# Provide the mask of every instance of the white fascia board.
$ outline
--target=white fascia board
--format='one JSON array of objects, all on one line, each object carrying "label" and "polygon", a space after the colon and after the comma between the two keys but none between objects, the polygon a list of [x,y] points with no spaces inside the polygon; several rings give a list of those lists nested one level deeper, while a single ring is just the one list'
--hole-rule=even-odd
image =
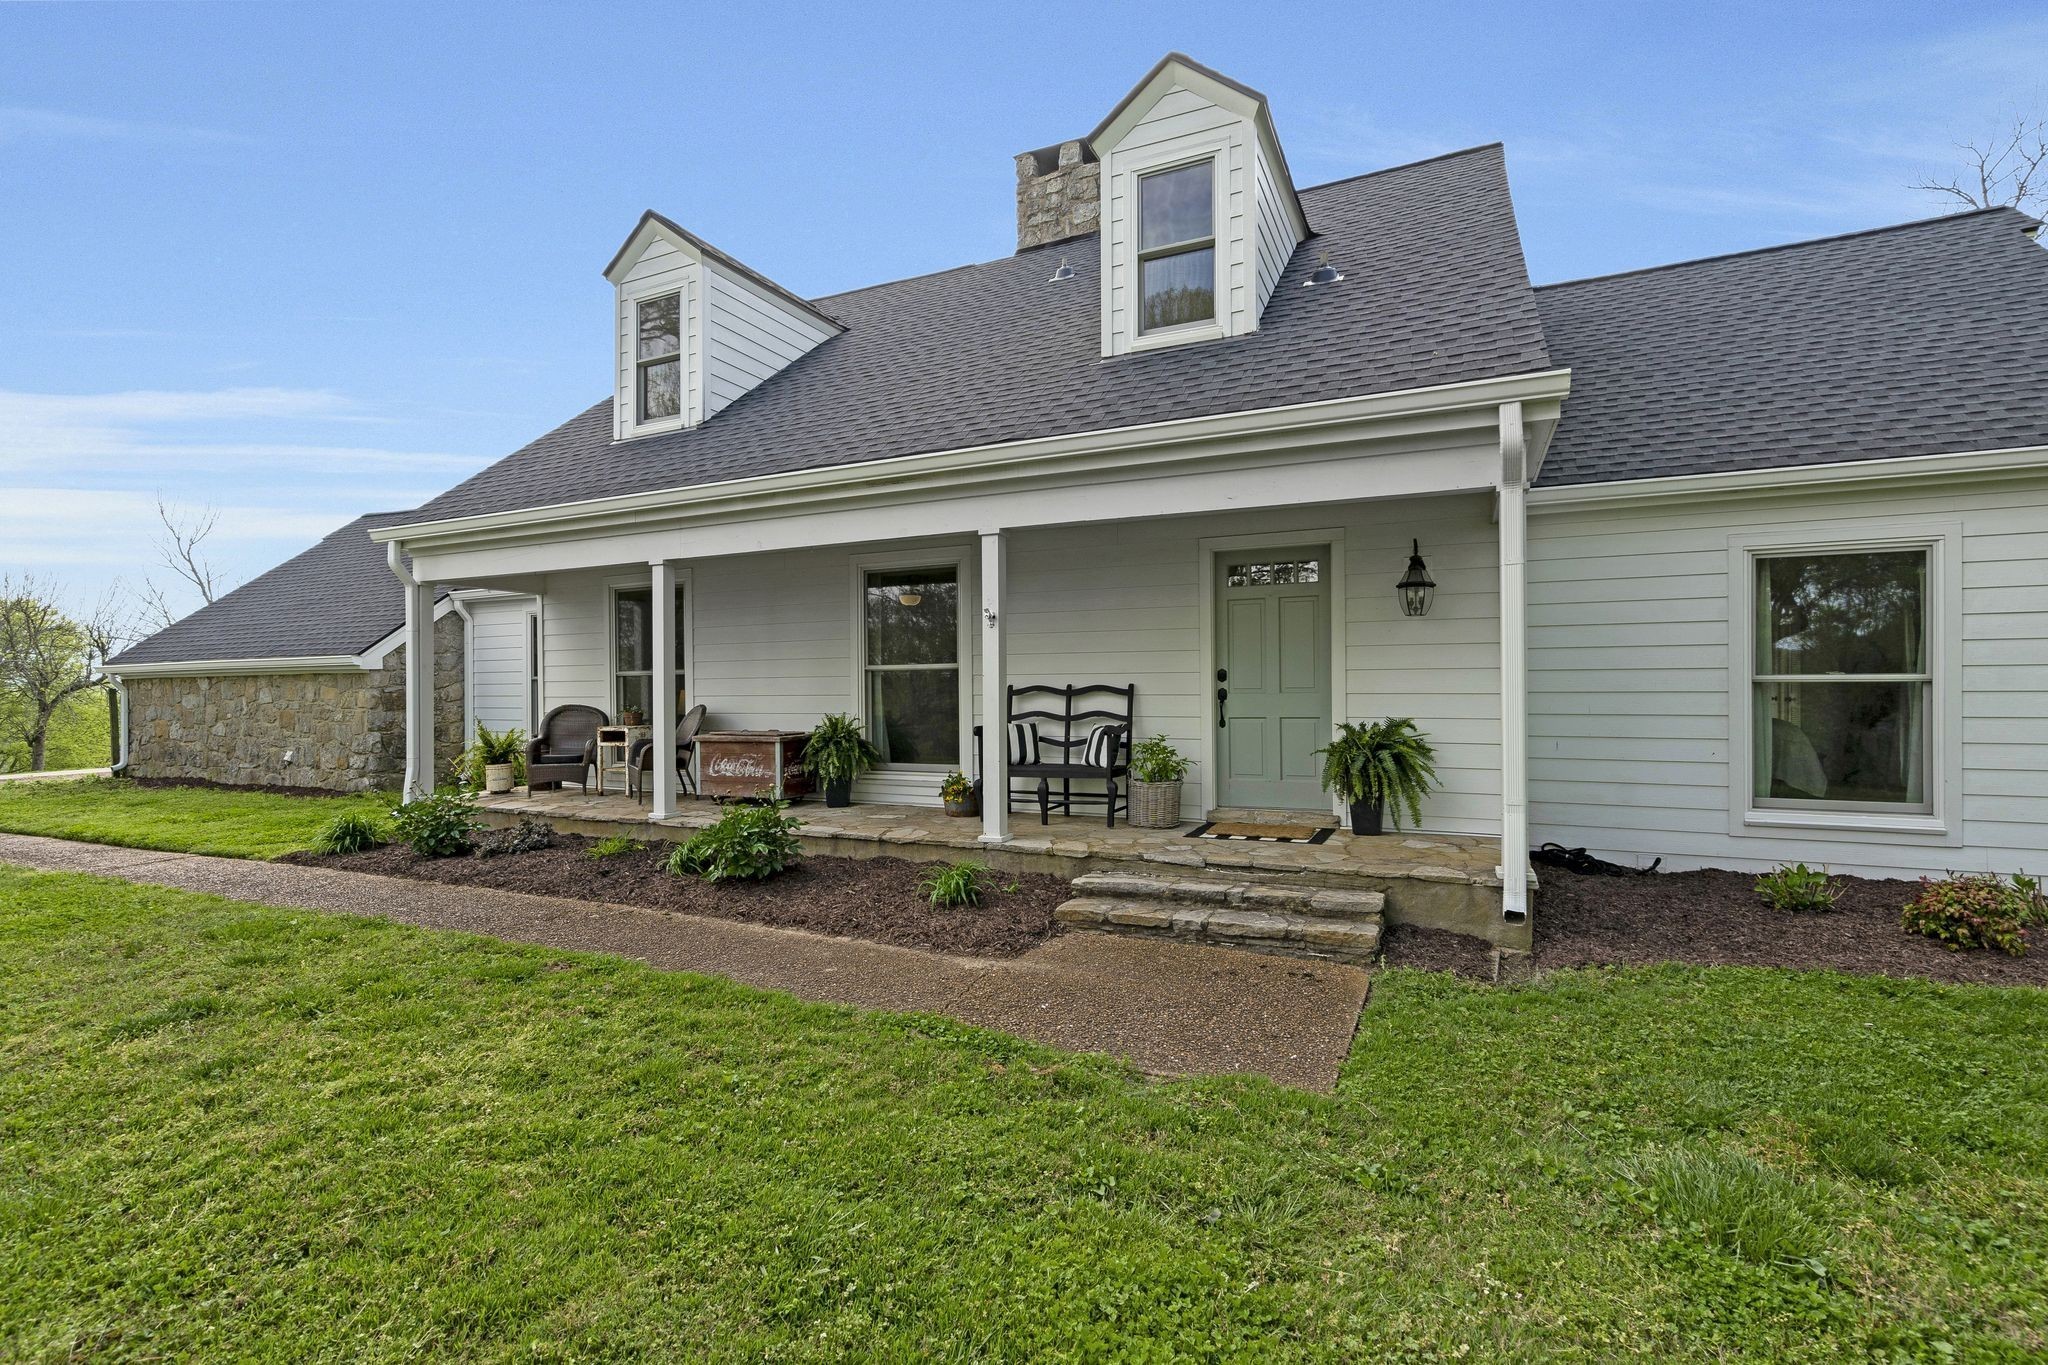
[{"label": "white fascia board", "polygon": [[324,655],[316,656],[156,662],[111,666],[104,670],[108,676],[127,679],[190,676],[239,676],[269,674],[344,672],[361,667],[358,655]]},{"label": "white fascia board", "polygon": [[1744,497],[1760,493],[1818,490],[1845,485],[1868,485],[1938,479],[1987,479],[2048,469],[2048,445],[1995,450],[1837,462],[1804,466],[1665,477],[1532,489],[1529,495],[1530,512],[1561,511],[1681,498],[1691,500]]},{"label": "white fascia board", "polygon": [[1569,371],[1561,369],[1356,397],[877,460],[541,507],[373,529],[374,542],[402,541],[412,553],[510,538],[541,540],[582,531],[607,532],[789,509],[800,504],[900,501],[909,496],[956,497],[1025,478],[1111,477],[1115,472],[1157,468],[1161,462],[1209,457],[1226,448],[1239,454],[1294,453],[1315,440],[1371,439],[1416,419],[1446,419],[1475,428],[1494,428],[1499,403],[1520,400],[1531,415],[1553,415],[1569,390]]}]

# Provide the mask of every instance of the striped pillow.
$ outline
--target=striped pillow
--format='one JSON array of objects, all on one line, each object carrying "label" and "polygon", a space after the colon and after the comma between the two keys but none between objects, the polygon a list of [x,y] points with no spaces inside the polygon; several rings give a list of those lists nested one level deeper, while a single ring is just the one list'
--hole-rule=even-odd
[{"label": "striped pillow", "polygon": [[1035,765],[1041,762],[1039,734],[1035,722],[1010,722],[1008,726],[1009,738],[1008,742],[1009,762],[1012,767],[1024,765]]},{"label": "striped pillow", "polygon": [[1082,762],[1091,767],[1108,768],[1112,765],[1119,751],[1119,727],[1109,724],[1102,724],[1092,728],[1084,749]]}]

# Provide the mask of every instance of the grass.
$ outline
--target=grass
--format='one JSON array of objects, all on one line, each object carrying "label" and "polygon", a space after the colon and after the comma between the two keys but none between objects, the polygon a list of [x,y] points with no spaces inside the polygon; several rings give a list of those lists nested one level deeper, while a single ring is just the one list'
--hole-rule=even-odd
[{"label": "grass", "polygon": [[2019,1359],[2048,1349],[2048,1075],[2038,1055],[2048,993],[1726,968],[1575,972],[1505,991],[1399,970],[1380,976],[1337,1095],[1318,1097],[1243,1078],[1154,1084],[1121,1067],[926,1016],[865,1015],[627,962],[109,881],[0,871],[0,1357],[348,1359],[1392,1359],[1569,1357]]},{"label": "grass", "polygon": [[356,796],[306,797],[204,788],[145,787],[122,779],[103,778],[60,781],[0,783],[0,832],[40,835],[141,848],[264,859],[311,848],[325,826],[341,815],[384,816],[397,798],[384,792]]}]

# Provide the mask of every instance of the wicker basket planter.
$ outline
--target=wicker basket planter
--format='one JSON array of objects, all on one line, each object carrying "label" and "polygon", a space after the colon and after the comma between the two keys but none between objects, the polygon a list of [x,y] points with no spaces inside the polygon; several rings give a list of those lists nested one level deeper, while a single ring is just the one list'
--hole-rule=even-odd
[{"label": "wicker basket planter", "polygon": [[1180,823],[1181,781],[1149,782],[1130,780],[1127,823],[1133,828],[1154,829],[1169,829]]}]

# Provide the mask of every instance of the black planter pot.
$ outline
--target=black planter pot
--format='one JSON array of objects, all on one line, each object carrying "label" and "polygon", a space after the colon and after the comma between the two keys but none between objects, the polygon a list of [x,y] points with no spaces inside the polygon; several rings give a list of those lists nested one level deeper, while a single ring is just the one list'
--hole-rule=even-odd
[{"label": "black planter pot", "polygon": [[1359,800],[1350,805],[1351,832],[1355,835],[1379,835],[1383,833],[1383,805]]},{"label": "black planter pot", "polygon": [[851,778],[829,779],[825,784],[825,805],[829,808],[843,808],[851,805]]}]

